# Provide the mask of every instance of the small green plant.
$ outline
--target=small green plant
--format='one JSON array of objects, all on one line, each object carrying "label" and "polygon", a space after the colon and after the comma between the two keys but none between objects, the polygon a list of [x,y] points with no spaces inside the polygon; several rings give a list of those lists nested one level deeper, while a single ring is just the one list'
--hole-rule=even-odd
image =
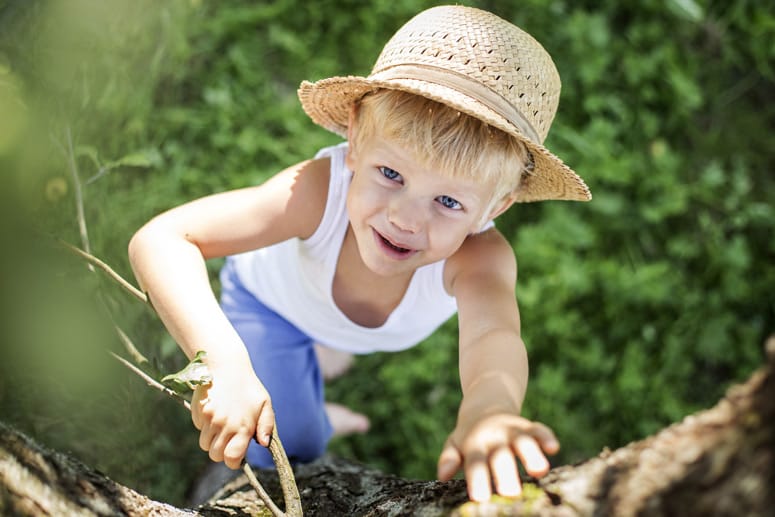
[{"label": "small green plant", "polygon": [[184,368],[175,373],[164,376],[160,381],[177,393],[181,395],[193,390],[198,386],[203,386],[211,383],[212,377],[207,366],[204,361],[207,353],[203,351],[199,351]]}]

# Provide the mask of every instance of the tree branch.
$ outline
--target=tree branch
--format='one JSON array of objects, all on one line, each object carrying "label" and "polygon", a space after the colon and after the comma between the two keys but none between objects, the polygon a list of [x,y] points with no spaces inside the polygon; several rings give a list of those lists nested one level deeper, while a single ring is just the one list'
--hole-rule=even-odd
[{"label": "tree branch", "polygon": [[138,300],[150,305],[148,297],[141,291],[128,282],[105,263],[91,254],[64,241],[59,238],[59,242],[72,252],[103,270],[111,278]]},{"label": "tree branch", "polygon": [[147,358],[141,354],[129,337],[123,331],[123,330],[114,323],[114,327],[120,339],[124,345],[126,350],[130,355],[133,359],[136,364],[141,367],[146,364],[150,364]]},{"label": "tree branch", "polygon": [[110,354],[133,372],[139,376],[145,381],[147,385],[152,387],[170,396],[190,411],[190,402],[173,390],[166,387],[152,378],[143,371],[122,357],[110,351]]}]

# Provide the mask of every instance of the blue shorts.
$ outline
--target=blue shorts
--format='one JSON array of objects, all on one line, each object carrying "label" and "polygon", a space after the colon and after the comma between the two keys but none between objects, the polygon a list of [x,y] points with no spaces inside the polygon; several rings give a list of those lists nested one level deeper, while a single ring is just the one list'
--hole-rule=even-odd
[{"label": "blue shorts", "polygon": [[[237,276],[232,261],[228,259],[220,274],[222,288],[221,305],[224,312],[246,345],[254,371],[269,392],[276,417],[278,433],[291,463],[308,462],[323,455],[333,431],[325,411],[323,382],[312,339],[282,317],[264,305],[245,289]],[[271,455],[267,449],[252,441],[247,453],[248,464],[264,468],[273,466]]]}]

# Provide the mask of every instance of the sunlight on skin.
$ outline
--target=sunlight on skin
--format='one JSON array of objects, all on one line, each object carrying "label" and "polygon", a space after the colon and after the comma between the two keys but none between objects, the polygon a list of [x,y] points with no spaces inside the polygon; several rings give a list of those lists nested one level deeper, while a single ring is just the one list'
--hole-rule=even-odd
[{"label": "sunlight on skin", "polygon": [[[540,424],[534,423],[520,417],[511,417],[511,438],[500,433],[493,434],[486,431],[482,434],[475,431],[460,447],[451,438],[446,445],[440,457],[438,469],[438,478],[443,481],[449,480],[462,468],[465,472],[469,496],[472,501],[484,502],[489,500],[495,490],[500,496],[515,497],[522,494],[522,488],[517,469],[517,457],[528,474],[535,477],[541,477],[548,472],[550,465],[544,453],[555,454],[559,449],[559,443],[550,429]],[[461,451],[466,451],[464,460]],[[487,450],[494,451],[488,455]]]}]

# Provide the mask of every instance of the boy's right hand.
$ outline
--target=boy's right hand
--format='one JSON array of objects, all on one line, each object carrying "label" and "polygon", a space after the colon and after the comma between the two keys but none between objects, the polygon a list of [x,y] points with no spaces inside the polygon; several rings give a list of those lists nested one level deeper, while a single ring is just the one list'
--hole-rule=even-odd
[{"label": "boy's right hand", "polygon": [[199,444],[212,460],[218,462],[223,461],[230,469],[239,469],[250,442],[254,437],[263,447],[268,447],[274,427],[275,417],[268,392],[255,375],[238,376],[214,377],[212,383],[195,388],[191,404],[191,413],[194,426],[200,430]]}]

